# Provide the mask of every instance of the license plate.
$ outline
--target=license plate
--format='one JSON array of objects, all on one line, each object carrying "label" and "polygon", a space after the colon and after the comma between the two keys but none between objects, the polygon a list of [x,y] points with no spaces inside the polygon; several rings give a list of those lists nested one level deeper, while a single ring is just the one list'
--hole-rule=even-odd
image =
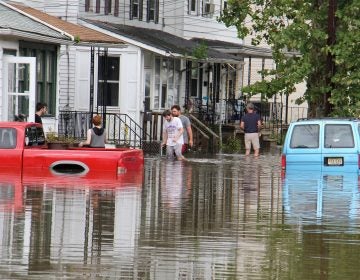
[{"label": "license plate", "polygon": [[343,166],[344,164],[344,162],[343,157],[325,157],[324,163],[326,164],[324,165],[331,166]]}]

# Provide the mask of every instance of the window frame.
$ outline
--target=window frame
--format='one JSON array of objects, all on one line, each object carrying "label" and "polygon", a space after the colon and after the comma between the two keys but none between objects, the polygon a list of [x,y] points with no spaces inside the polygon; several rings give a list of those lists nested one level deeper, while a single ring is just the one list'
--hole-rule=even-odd
[{"label": "window frame", "polygon": [[[324,148],[334,149],[349,148],[354,148],[355,146],[355,142],[353,130],[351,124],[344,124],[346,123],[341,124],[337,124],[333,123],[334,124],[325,124],[324,127]],[[343,140],[348,140],[351,139],[351,144],[346,145],[343,143],[349,143]],[[341,131],[340,127],[349,129],[346,131]],[[351,135],[346,134],[345,136],[344,132],[349,133],[349,131]],[[332,131],[330,128],[333,127]],[[338,133],[333,133],[335,131]],[[334,134],[330,134],[331,132]]]},{"label": "window frame", "polygon": [[[298,124],[293,127],[291,136],[290,141],[290,145],[289,145],[291,149],[318,149],[320,146],[320,125],[318,124]],[[303,135],[305,134],[301,133],[303,131],[299,131],[301,132],[296,134],[294,133],[299,129],[304,127],[316,127],[318,131],[314,131],[317,133],[317,139],[316,146],[297,145],[294,144],[295,141],[294,138],[299,135]]]},{"label": "window frame", "polygon": [[[24,42],[20,42],[19,51],[20,56],[42,58],[42,61],[37,59],[36,68],[36,102],[42,102],[47,104],[48,111],[46,116],[54,117],[56,114],[57,80],[57,51],[56,46],[42,44],[40,43]],[[29,82],[24,80],[24,83]],[[50,67],[52,69],[47,69]]]},{"label": "window frame", "polygon": [[169,58],[164,58],[158,56],[154,58],[154,83],[154,93],[152,96],[152,108],[156,110],[162,110],[170,107],[174,104],[178,104],[179,102],[181,81],[181,74],[180,70],[181,66],[180,60]]},{"label": "window frame", "polygon": [[[117,80],[111,79],[113,80],[106,79],[106,83],[109,84],[116,84],[118,85],[117,90],[117,105],[112,105],[104,104],[106,105],[104,106],[117,108],[120,107],[120,90],[121,60],[121,56],[112,54],[113,55],[108,55],[107,58],[116,58],[118,61],[118,67],[117,72],[118,70]],[[103,106],[102,102],[100,102],[100,95],[101,91],[103,88],[103,84],[101,84],[105,82],[105,79],[100,79],[103,72],[103,69],[100,63],[100,59],[104,57],[104,55],[99,55],[97,58],[97,67],[98,71],[97,76],[97,83],[96,102],[97,106]],[[110,99],[106,99],[107,103],[112,100],[111,96],[110,95]],[[108,77],[109,79],[109,73],[108,75],[107,79]],[[111,95],[111,90],[110,93]]]}]

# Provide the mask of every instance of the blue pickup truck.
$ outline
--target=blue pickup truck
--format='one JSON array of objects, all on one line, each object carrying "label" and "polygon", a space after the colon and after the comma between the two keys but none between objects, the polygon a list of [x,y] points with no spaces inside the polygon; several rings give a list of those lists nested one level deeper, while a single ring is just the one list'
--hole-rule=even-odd
[{"label": "blue pickup truck", "polygon": [[292,169],[299,170],[322,171],[341,171],[350,172],[359,171],[360,140],[359,135],[360,119],[330,118],[324,118],[322,119],[302,119],[290,124],[285,139],[282,154],[282,168],[287,170]]}]

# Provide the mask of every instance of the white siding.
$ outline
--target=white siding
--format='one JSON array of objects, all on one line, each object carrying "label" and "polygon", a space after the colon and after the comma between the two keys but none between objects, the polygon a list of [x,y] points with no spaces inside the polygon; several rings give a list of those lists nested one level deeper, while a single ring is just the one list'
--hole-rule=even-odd
[{"label": "white siding", "polygon": [[58,63],[59,79],[59,101],[58,105],[60,110],[67,105],[74,109],[75,84],[75,75],[76,47],[73,46],[69,47],[65,46],[61,46],[60,53],[60,58]]}]

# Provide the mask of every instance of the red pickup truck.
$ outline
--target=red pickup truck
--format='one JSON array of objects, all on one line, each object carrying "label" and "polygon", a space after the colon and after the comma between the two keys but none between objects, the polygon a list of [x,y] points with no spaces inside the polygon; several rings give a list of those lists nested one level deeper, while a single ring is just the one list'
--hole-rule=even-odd
[{"label": "red pickup truck", "polygon": [[48,148],[42,126],[36,123],[18,122],[0,122],[0,163],[1,173],[21,174],[23,176],[55,177],[64,175],[97,179],[98,181],[117,180],[127,173],[135,173],[138,169],[141,177],[144,161],[143,152],[141,149],[121,148],[84,148],[77,147],[58,150]]}]

